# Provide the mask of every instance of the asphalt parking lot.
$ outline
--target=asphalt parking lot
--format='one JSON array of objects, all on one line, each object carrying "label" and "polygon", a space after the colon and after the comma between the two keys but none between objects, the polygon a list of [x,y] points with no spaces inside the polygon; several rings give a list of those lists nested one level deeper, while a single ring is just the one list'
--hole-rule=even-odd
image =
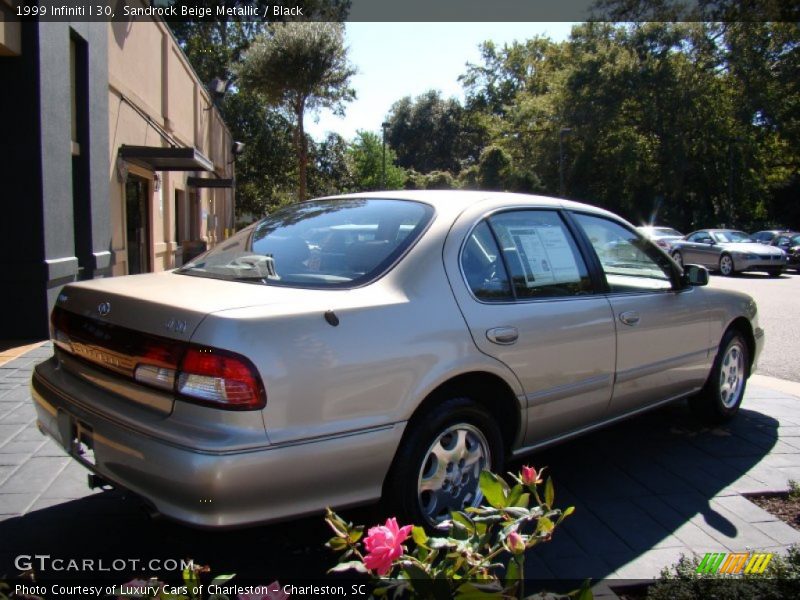
[{"label": "asphalt parking lot", "polygon": [[765,330],[765,347],[760,357],[757,373],[800,383],[800,370],[797,363],[800,358],[800,275],[792,271],[777,278],[771,278],[763,273],[747,273],[732,277],[725,277],[712,273],[709,285],[716,288],[742,291],[751,295],[757,301],[760,326]]}]

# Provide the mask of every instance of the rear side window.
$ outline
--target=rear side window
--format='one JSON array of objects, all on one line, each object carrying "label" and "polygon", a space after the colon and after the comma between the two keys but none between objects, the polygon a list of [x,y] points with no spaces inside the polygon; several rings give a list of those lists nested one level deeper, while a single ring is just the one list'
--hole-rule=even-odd
[{"label": "rear side window", "polygon": [[505,266],[493,234],[487,222],[483,221],[473,229],[464,246],[461,257],[461,267],[467,282],[475,297],[484,301],[505,301],[513,299],[513,295]]},{"label": "rear side window", "polygon": [[485,301],[514,300],[575,296],[593,292],[587,269],[571,234],[556,211],[540,210],[521,210],[496,214],[477,225],[465,243],[461,258],[462,270],[475,297]]},{"label": "rear side window", "polygon": [[497,214],[490,218],[490,224],[500,244],[507,267],[511,275],[515,296],[519,299],[572,296],[592,293],[592,287],[586,266],[570,233],[557,212],[542,210],[522,210]]}]

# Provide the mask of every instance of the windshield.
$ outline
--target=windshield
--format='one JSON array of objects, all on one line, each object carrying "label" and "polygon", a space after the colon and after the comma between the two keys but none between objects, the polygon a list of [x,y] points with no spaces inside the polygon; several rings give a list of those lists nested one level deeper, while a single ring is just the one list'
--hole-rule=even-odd
[{"label": "windshield", "polygon": [[719,231],[711,233],[717,242],[722,243],[752,243],[756,242],[748,234],[741,231]]},{"label": "windshield", "polygon": [[796,235],[791,238],[791,245],[800,245],[800,235]]},{"label": "windshield", "polygon": [[367,282],[379,276],[418,238],[433,216],[433,209],[426,204],[404,200],[360,199],[314,200],[288,206],[246,228],[176,271],[181,274],[266,284],[305,287],[350,287]]}]

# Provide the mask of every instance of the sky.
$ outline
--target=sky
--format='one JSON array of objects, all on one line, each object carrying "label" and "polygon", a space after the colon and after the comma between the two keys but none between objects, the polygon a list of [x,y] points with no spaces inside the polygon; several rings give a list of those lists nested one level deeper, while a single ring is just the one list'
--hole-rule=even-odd
[{"label": "sky", "polygon": [[517,40],[522,41],[542,34],[558,42],[568,38],[573,23],[558,22],[554,23],[523,22],[511,23],[401,23],[347,22],[346,27],[346,43],[349,49],[349,58],[358,71],[351,83],[357,94],[357,99],[347,105],[344,119],[324,110],[307,118],[306,131],[319,142],[330,131],[336,132],[350,141],[359,129],[378,133],[393,103],[405,96],[415,97],[431,89],[441,90],[445,97],[454,96],[463,100],[463,92],[457,78],[465,72],[467,63],[479,63],[479,43],[490,39],[500,46]]}]

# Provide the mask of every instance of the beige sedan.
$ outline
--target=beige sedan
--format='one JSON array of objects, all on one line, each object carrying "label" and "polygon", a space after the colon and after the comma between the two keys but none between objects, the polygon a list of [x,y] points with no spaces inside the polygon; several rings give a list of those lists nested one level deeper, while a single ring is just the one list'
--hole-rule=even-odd
[{"label": "beige sedan", "polygon": [[138,494],[163,515],[198,526],[225,527],[258,523],[384,499],[407,520],[436,524],[452,511],[481,503],[478,476],[482,468],[502,472],[504,460],[684,397],[704,420],[719,421],[735,416],[764,337],[750,296],[706,288],[708,274],[702,267],[680,267],[620,217],[587,205],[543,197],[495,193],[442,191],[374,193],[321,199],[287,207],[258,222],[176,271],[74,283],[63,288],[51,319],[56,356],[36,368],[31,385],[40,427],[94,473],[94,483],[107,482]]}]

